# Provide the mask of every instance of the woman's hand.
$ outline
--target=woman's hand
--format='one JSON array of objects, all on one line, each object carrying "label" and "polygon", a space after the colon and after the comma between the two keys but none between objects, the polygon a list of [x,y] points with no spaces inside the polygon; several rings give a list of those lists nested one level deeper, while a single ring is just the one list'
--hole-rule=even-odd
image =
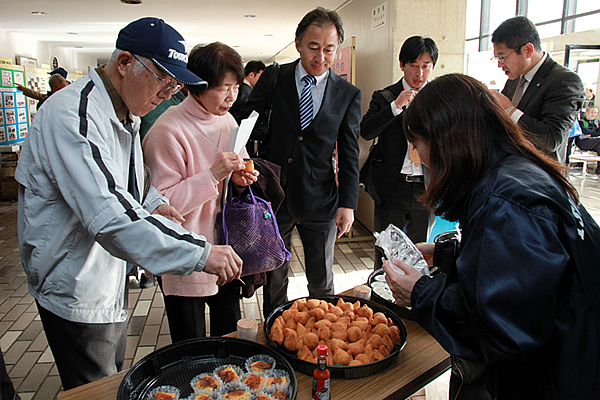
[{"label": "woman's hand", "polygon": [[233,172],[231,179],[236,186],[245,188],[247,186],[252,184],[258,180],[259,172],[258,170],[254,170],[251,172],[246,172],[243,170],[238,170]]},{"label": "woman's hand", "polygon": [[395,300],[395,303],[401,306],[407,307],[411,306],[411,297],[413,288],[416,283],[423,275],[413,267],[397,259],[393,259],[392,262],[405,273],[405,275],[401,275],[395,272],[389,261],[384,261],[383,268],[386,274],[386,280],[393,294]]},{"label": "woman's hand", "polygon": [[422,243],[418,243],[415,245],[417,248],[422,254],[425,260],[429,266],[433,266],[433,256],[435,247],[435,243],[431,243],[423,242]]},{"label": "woman's hand", "polygon": [[210,168],[211,172],[217,181],[223,181],[227,177],[234,171],[236,171],[244,169],[245,165],[241,156],[234,152],[223,152],[218,154],[215,162]]}]

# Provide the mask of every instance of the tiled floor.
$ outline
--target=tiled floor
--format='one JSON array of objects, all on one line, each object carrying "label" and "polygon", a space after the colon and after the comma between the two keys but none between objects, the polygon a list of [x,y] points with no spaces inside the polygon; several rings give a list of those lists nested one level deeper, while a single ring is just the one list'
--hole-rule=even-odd
[{"label": "tiled floor", "polygon": [[[39,319],[33,298],[28,294],[26,280],[20,261],[16,232],[17,202],[0,202],[0,346],[3,351],[8,371],[22,400],[38,399],[43,400],[54,399],[61,389],[61,383]],[[127,368],[146,355],[170,342],[161,292],[154,287],[149,289],[131,289],[130,294],[131,317],[129,324],[126,360]],[[336,244],[334,272],[336,293],[365,282],[372,268],[373,248],[372,242],[351,242]],[[600,222],[600,179],[595,175],[581,177],[581,170],[572,170],[571,180],[580,192],[582,202],[596,219]],[[303,255],[299,239],[295,238],[292,254],[292,276],[290,280],[289,297],[294,298],[307,295],[306,282],[303,266]],[[246,317],[261,320],[262,295],[260,291],[254,297],[243,301],[243,312]]]}]

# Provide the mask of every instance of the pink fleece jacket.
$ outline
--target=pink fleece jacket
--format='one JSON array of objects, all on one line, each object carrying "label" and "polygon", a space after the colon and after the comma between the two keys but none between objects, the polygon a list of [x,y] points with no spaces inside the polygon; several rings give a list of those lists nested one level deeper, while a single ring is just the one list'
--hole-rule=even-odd
[{"label": "pink fleece jacket", "polygon": [[[185,220],[182,227],[204,236],[209,243],[215,244],[215,222],[217,213],[221,210],[221,196],[223,184],[215,179],[209,169],[214,163],[218,153],[227,151],[232,127],[237,126],[236,121],[229,113],[223,116],[217,116],[207,111],[190,94],[183,102],[166,110],[158,119],[143,140],[144,160],[152,172],[152,182],[159,192],[170,199],[170,203],[181,213]],[[166,275],[162,276],[164,294],[192,297],[202,297],[217,294],[216,276],[195,272],[190,275],[184,276]]]}]

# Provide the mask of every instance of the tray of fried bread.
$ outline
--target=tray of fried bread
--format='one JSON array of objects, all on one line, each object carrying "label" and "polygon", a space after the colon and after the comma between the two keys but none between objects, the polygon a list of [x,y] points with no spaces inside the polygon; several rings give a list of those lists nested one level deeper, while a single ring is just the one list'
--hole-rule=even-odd
[{"label": "tray of fried bread", "polygon": [[330,295],[326,296],[313,296],[290,301],[276,308],[268,317],[264,324],[264,332],[270,346],[282,353],[295,370],[311,375],[317,366],[316,345],[323,344],[328,345],[328,367],[332,377],[350,379],[362,378],[379,372],[387,368],[400,353],[406,342],[407,334],[405,323],[394,312],[380,304],[350,296]]}]

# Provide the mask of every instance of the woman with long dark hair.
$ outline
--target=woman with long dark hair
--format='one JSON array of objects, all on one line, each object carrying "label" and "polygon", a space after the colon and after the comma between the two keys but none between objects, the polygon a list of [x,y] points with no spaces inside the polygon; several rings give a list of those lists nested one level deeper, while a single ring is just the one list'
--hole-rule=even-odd
[{"label": "woman with long dark hair", "polygon": [[388,261],[383,265],[397,304],[412,307],[411,314],[452,356],[451,399],[600,399],[600,228],[578,201],[577,192],[564,176],[560,165],[536,149],[526,138],[523,131],[511,121],[484,85],[469,76],[450,74],[438,78],[427,85],[416,97],[404,116],[404,133],[431,171],[431,180],[421,200],[437,214],[460,222],[461,240],[417,245],[427,260],[443,271],[433,277],[423,276],[412,267],[397,260],[391,261],[404,271],[405,275],[395,273]]}]

